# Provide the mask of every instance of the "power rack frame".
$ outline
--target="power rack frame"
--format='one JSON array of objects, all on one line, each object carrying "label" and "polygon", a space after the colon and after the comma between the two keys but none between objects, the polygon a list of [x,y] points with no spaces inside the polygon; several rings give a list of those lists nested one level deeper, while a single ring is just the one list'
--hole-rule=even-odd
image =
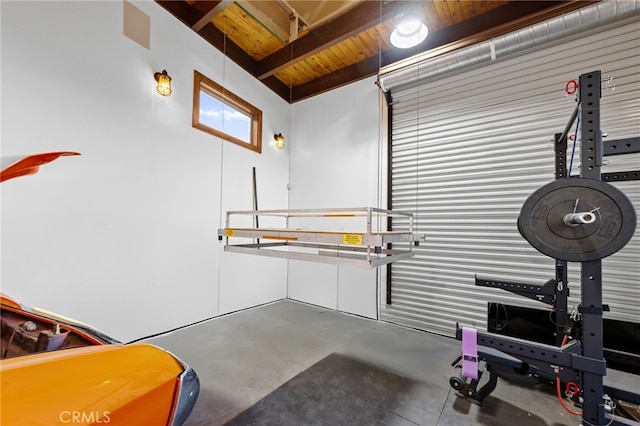
[{"label": "power rack frame", "polygon": [[[468,385],[466,396],[478,404],[495,389],[497,380],[495,369],[491,365],[502,366],[550,379],[560,378],[563,382],[576,381],[582,384],[582,424],[587,425],[607,426],[612,425],[639,425],[639,423],[616,415],[608,411],[604,403],[605,396],[640,405],[640,395],[604,385],[603,380],[607,370],[603,346],[603,312],[610,309],[602,303],[602,259],[581,262],[581,303],[579,310],[582,316],[581,338],[560,345],[565,332],[563,325],[568,324],[567,300],[569,293],[567,282],[567,261],[556,259],[556,278],[543,285],[526,284],[476,278],[476,285],[503,289],[545,303],[554,305],[556,316],[556,334],[557,346],[544,344],[477,330],[478,355],[482,365],[490,375],[489,382],[477,390],[482,371]],[[580,177],[602,181],[640,180],[640,171],[630,171],[601,174],[603,156],[640,152],[640,138],[603,142],[600,122],[601,71],[594,71],[580,75],[578,87],[578,103],[563,133],[555,135],[556,169],[556,179],[566,178],[567,135],[578,114],[581,125],[581,170]],[[640,365],[640,357],[624,353],[626,359]],[[460,391],[464,384],[451,378],[451,385]],[[456,323],[456,339],[462,340],[462,329]],[[463,357],[459,357],[451,366],[456,366]]]}]

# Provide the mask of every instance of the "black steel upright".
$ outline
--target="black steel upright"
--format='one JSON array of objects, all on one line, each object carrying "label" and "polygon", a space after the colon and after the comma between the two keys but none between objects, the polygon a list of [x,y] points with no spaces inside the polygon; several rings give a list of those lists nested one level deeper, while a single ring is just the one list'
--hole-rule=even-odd
[{"label": "black steel upright", "polygon": [[[601,71],[587,73],[579,76],[579,86],[581,150],[581,178],[601,180],[602,152],[602,136],[600,124]],[[603,348],[602,261],[599,259],[581,263],[581,293],[582,333],[582,355],[587,358],[595,360],[603,360]],[[583,374],[583,425],[606,425],[603,398],[603,376],[586,371]]]},{"label": "black steel upright", "polygon": [[[555,339],[556,345],[560,346],[564,340],[564,334],[568,331],[567,327],[569,323],[568,304],[569,291],[568,284],[568,263],[560,259],[556,259],[555,272],[555,278],[556,284],[554,305],[555,319]],[[556,179],[563,179],[569,177],[566,161],[567,154],[567,133],[574,120],[577,113],[577,106],[574,114],[568,124],[564,133],[555,135],[555,175]]]}]

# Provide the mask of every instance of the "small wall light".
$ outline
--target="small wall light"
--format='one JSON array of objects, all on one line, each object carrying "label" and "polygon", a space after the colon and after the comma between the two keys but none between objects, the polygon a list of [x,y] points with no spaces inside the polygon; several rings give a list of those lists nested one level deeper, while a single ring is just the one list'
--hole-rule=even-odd
[{"label": "small wall light", "polygon": [[283,149],[285,146],[285,140],[284,136],[280,133],[274,135],[275,145],[276,148],[279,149]]},{"label": "small wall light", "polygon": [[157,83],[156,88],[157,93],[163,96],[170,96],[172,92],[171,85],[171,77],[169,77],[166,70],[164,70],[160,73],[157,72],[153,75]]},{"label": "small wall light", "polygon": [[424,41],[428,34],[428,29],[424,23],[415,15],[409,15],[401,19],[401,20],[393,31],[390,37],[390,40],[393,46],[400,48],[410,48],[418,45]]}]

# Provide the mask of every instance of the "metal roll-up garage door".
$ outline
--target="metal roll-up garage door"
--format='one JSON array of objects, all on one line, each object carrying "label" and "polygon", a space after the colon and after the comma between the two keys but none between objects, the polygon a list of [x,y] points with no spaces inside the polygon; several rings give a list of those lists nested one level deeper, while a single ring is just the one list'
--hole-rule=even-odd
[{"label": "metal roll-up garage door", "polygon": [[[426,241],[414,249],[416,257],[395,263],[390,268],[391,303],[381,306],[381,319],[453,337],[456,322],[486,328],[488,302],[543,309],[546,305],[503,291],[475,286],[475,276],[512,281],[541,284],[555,277],[555,260],[539,253],[520,236],[516,223],[522,204],[532,192],[555,179],[553,135],[565,129],[575,105],[575,97],[565,95],[565,84],[584,73],[599,70],[604,77],[612,76],[611,85],[603,84],[601,126],[610,139],[640,137],[640,20],[636,7],[629,15],[601,25],[590,23],[588,30],[532,47],[518,34],[527,51],[511,52],[504,58],[496,57],[496,45],[491,46],[489,59],[478,65],[477,49],[439,60],[439,66],[430,68],[429,62],[414,64],[408,73],[415,77],[413,82],[402,81],[395,87],[386,88],[391,94],[390,198],[393,210],[416,212],[416,231],[427,233]],[[603,301],[612,308],[604,317],[640,323],[640,233],[636,232],[630,243],[619,252],[603,260]],[[640,169],[640,154],[605,157],[609,164],[601,172]],[[569,263],[570,309],[580,303],[580,263]],[[640,180],[614,183],[631,199],[637,210],[640,205]],[[573,160],[572,175],[580,175],[578,160]],[[447,73],[437,69],[443,65],[453,69]]]}]

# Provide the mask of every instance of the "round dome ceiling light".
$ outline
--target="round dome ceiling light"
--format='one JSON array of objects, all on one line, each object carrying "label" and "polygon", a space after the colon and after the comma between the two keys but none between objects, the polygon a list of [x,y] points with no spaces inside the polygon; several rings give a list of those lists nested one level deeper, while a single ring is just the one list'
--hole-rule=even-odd
[{"label": "round dome ceiling light", "polygon": [[424,41],[428,34],[428,30],[425,24],[420,21],[417,17],[412,16],[401,20],[390,36],[390,40],[392,45],[399,48],[410,48],[418,45]]}]

